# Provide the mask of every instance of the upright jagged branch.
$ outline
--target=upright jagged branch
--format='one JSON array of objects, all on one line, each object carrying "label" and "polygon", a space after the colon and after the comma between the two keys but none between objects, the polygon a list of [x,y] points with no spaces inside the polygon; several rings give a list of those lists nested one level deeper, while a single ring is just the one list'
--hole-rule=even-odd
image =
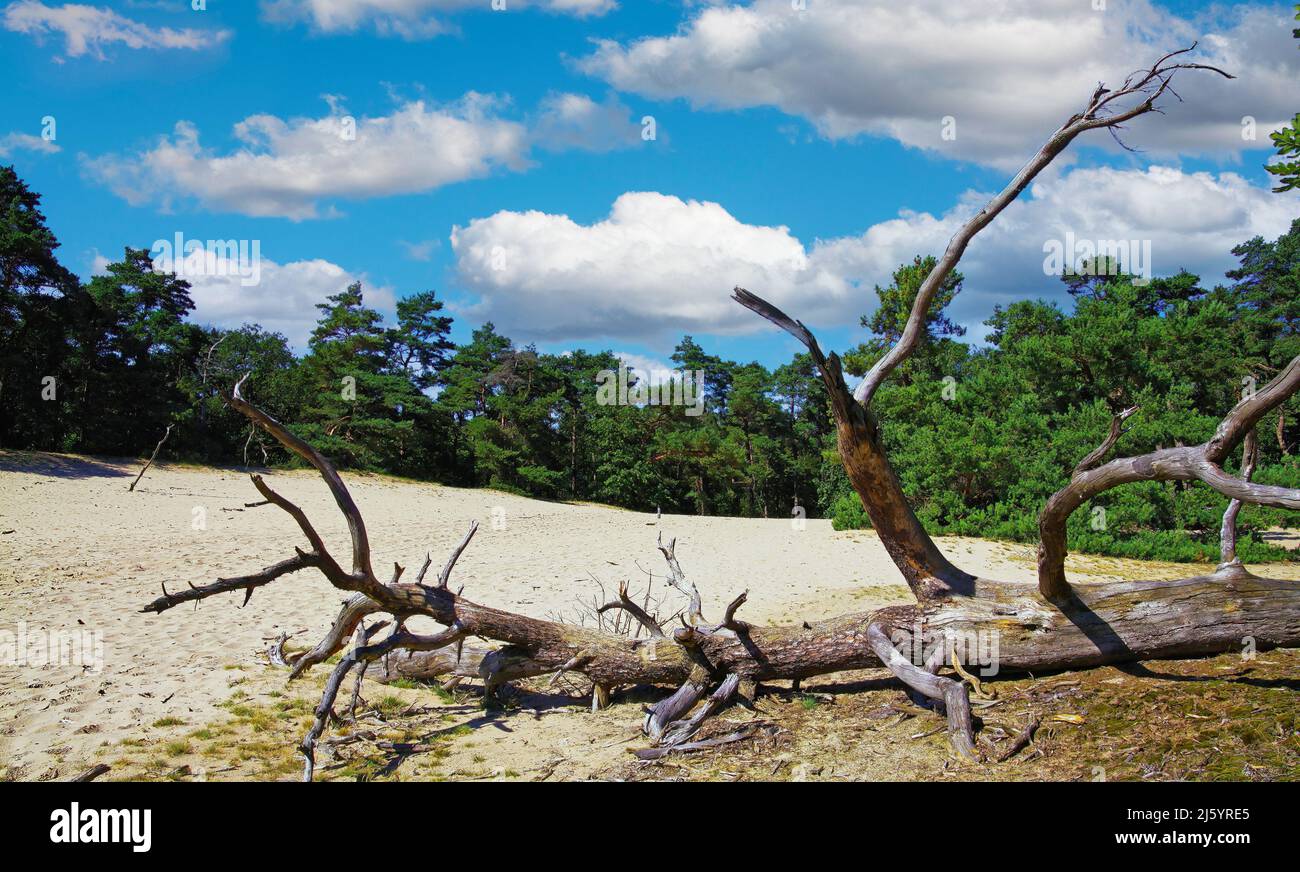
[{"label": "upright jagged branch", "polygon": [[1139,407],[1133,406],[1113,416],[1108,434],[1101,444],[1081,460],[1074,469],[1074,474],[1080,474],[1094,468],[1103,461],[1121,437],[1127,430],[1123,427],[1124,421],[1138,411]]},{"label": "upright jagged branch", "polygon": [[[470,526],[465,536],[452,552],[439,575],[437,584],[439,588],[446,589],[454,566],[473,538],[479,526],[478,521],[476,520],[471,522]],[[425,569],[421,569],[419,581],[423,579]]]},{"label": "upright jagged branch", "polygon": [[[1237,519],[1243,503],[1241,499],[1231,499],[1222,519],[1220,537],[1220,569],[1233,565],[1241,565],[1236,553],[1237,539]],[[1252,479],[1257,461],[1258,443],[1256,433],[1252,429],[1243,440],[1243,458],[1240,475],[1241,479],[1248,482]]]},{"label": "upright jagged branch", "polygon": [[248,377],[247,373],[235,386],[228,400],[229,404],[267,432],[288,449],[313,466],[324,479],[347,522],[352,540],[353,560],[352,574],[361,589],[382,586],[375,578],[370,560],[370,545],[362,516],[341,478],[330,462],[313,447],[298,437],[265,412],[247,402],[242,395],[242,388]]},{"label": "upright jagged branch", "polygon": [[[868,407],[877,390],[892,371],[911,355],[925,333],[929,310],[936,295],[958,263],[972,239],[991,222],[1081,133],[1100,128],[1119,129],[1123,123],[1156,109],[1156,101],[1169,90],[1175,73],[1180,70],[1206,70],[1228,78],[1234,78],[1221,69],[1206,64],[1170,63],[1174,59],[1197,48],[1195,42],[1191,47],[1167,54],[1150,67],[1130,75],[1118,89],[1110,90],[1099,84],[1084,110],[1064,123],[1003,189],[953,235],[943,255],[923,281],[899,340],[870,370],[852,394],[859,403]],[[1141,96],[1136,105],[1120,108],[1127,99]]]},{"label": "upright jagged branch", "polygon": [[658,547],[667,562],[669,572],[668,583],[689,599],[689,603],[686,615],[686,621],[692,626],[704,625],[705,621],[702,612],[702,600],[697,587],[686,578],[676,557],[675,551],[676,539],[672,538],[666,546],[663,542],[662,533],[658,536]]}]

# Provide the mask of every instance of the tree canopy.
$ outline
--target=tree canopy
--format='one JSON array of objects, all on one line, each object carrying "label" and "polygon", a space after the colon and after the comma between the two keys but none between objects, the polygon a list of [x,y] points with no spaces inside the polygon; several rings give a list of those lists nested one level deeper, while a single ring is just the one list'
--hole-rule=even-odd
[{"label": "tree canopy", "polygon": [[[593,500],[642,510],[784,518],[829,516],[839,528],[867,525],[866,517],[839,464],[827,392],[806,352],[777,367],[725,359],[685,335],[670,355],[676,368],[703,372],[704,414],[686,415],[682,406],[598,401],[598,378],[622,364],[611,350],[544,353],[482,324],[460,345],[450,341],[452,322],[436,292],[427,289],[398,300],[393,324],[368,304],[361,284],[345,286],[318,304],[318,323],[300,356],[283,336],[249,323],[233,329],[196,325],[187,281],[155,270],[146,251],[132,248],[85,283],[61,265],[37,195],[7,166],[0,169],[0,443],[9,448],[129,455],[150,451],[168,424],[175,426],[163,456],[215,463],[290,464],[292,459],[227,407],[220,394],[249,372],[246,392],[341,465],[460,485],[494,487],[548,499]],[[902,486],[929,530],[1033,542],[1042,502],[1068,479],[1072,464],[1099,442],[1116,410],[1141,406],[1123,443],[1127,454],[1204,440],[1226,409],[1300,351],[1300,219],[1277,239],[1251,238],[1231,249],[1238,265],[1214,287],[1185,271],[1144,281],[1106,264],[1065,276],[1063,302],[1023,299],[992,311],[984,344],[967,343],[948,310],[965,280],[954,273],[936,295],[922,345],[880,390],[873,403]],[[1213,560],[1224,499],[1198,483],[1153,482],[1110,492],[1071,520],[1071,549],[1130,556]],[[921,253],[898,268],[861,324],[870,336],[843,355],[846,372],[861,375],[896,341],[933,257]],[[1262,434],[1258,481],[1296,486],[1297,411],[1292,400]],[[1243,513],[1242,559],[1283,557],[1257,533],[1283,521],[1276,511],[1249,506]]]}]

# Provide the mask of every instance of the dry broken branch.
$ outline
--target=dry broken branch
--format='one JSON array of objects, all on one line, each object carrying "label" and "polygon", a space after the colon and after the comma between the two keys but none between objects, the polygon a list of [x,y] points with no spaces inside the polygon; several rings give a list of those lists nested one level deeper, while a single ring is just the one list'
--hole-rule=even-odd
[{"label": "dry broken branch", "polygon": [[174,424],[168,423],[166,429],[149,458],[129,487],[128,491],[133,492],[138,483],[150,467],[156,458],[162,446],[172,431]]},{"label": "dry broken branch", "polygon": [[689,604],[685,620],[690,625],[700,625],[705,622],[702,613],[702,601],[698,590],[695,585],[686,578],[676,557],[675,551],[676,539],[671,539],[668,544],[664,546],[661,532],[658,538],[658,548],[664,557],[669,569],[668,583],[689,599]]},{"label": "dry broken branch", "polygon": [[629,613],[641,626],[645,628],[652,638],[664,638],[662,627],[639,605],[629,597],[629,588],[627,580],[620,583],[618,600],[611,601],[601,606],[596,610],[598,614],[614,609],[621,609]]}]

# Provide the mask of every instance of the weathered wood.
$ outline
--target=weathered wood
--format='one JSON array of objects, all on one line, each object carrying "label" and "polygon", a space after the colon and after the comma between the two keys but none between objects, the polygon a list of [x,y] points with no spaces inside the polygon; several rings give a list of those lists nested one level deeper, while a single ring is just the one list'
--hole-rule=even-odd
[{"label": "weathered wood", "polygon": [[962,683],[940,676],[914,663],[899,652],[894,643],[878,623],[870,623],[867,632],[867,640],[872,649],[891,672],[908,686],[932,700],[940,702],[948,719],[950,739],[954,747],[964,759],[978,761],[978,754],[975,749],[968,692]]},{"label": "weathered wood", "polygon": [[[1229,503],[1222,518],[1220,536],[1220,564],[1240,563],[1236,553],[1237,541],[1237,519],[1244,501],[1234,498]],[[1255,430],[1250,430],[1243,441],[1243,458],[1240,477],[1248,482],[1252,479],[1258,455],[1258,442]]]},{"label": "weathered wood", "polygon": [[172,431],[174,425],[169,423],[163,435],[155,447],[151,455],[129,487],[128,491],[133,492],[138,483],[150,467],[156,458],[162,446]]},{"label": "weathered wood", "polygon": [[[729,633],[704,634],[698,641],[698,651],[715,676],[734,673],[753,681],[790,680],[883,665],[868,643],[867,630],[874,621],[928,657],[912,658],[920,666],[931,656],[948,662],[954,650],[969,671],[982,666],[966,655],[982,639],[997,656],[997,674],[1091,667],[1111,663],[1210,655],[1242,649],[1249,637],[1258,650],[1300,646],[1300,582],[1262,578],[1238,568],[1186,579],[1074,585],[1072,600],[1058,604],[1042,598],[1034,584],[978,579],[971,597],[850,614],[805,626],[753,627],[743,638]],[[458,622],[470,634],[505,641],[530,655],[535,676],[557,671],[582,651],[588,656],[579,670],[592,681],[608,685],[655,684],[683,686],[697,664],[674,639],[630,639],[583,628],[500,611],[459,598],[448,600],[426,594],[428,615],[441,623]],[[388,662],[397,675],[431,677],[453,671],[449,652],[427,652],[437,671],[419,672],[418,661],[396,653]],[[698,684],[708,686],[708,676],[697,673]],[[698,702],[708,687],[691,694]]]},{"label": "weathered wood", "polygon": [[69,782],[79,783],[83,783],[92,781],[111,770],[111,766],[107,764],[98,764],[86,770],[85,770],[69,779]]},{"label": "weathered wood", "polygon": [[1000,763],[1008,760],[1031,743],[1035,734],[1041,723],[1041,717],[1033,714],[1025,727],[1016,735],[1008,746],[998,754],[996,760]]},{"label": "weathered wood", "polygon": [[1090,499],[1108,490],[1125,484],[1144,481],[1200,481],[1230,498],[1252,503],[1290,509],[1300,509],[1300,490],[1252,483],[1247,477],[1230,476],[1221,466],[1227,455],[1253,430],[1260,419],[1300,390],[1300,355],[1296,355],[1275,378],[1257,391],[1245,397],[1223,418],[1211,439],[1199,445],[1168,448],[1133,457],[1117,458],[1095,467],[1075,470],[1068,484],[1049,498],[1039,518],[1040,542],[1038,552],[1039,587],[1043,594],[1052,599],[1069,597],[1069,585],[1065,577],[1066,525],[1071,514]]}]

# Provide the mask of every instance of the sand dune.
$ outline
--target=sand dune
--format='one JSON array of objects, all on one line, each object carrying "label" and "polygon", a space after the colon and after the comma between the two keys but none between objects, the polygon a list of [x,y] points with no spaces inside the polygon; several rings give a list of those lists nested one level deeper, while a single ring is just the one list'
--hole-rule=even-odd
[{"label": "sand dune", "polygon": [[[342,596],[317,576],[304,571],[259,591],[243,610],[238,595],[208,600],[196,611],[183,606],[161,615],[140,614],[139,607],[167,588],[255,570],[289,555],[302,538],[292,520],[271,506],[244,508],[258,497],[242,471],[162,464],[152,468],[133,494],[126,489],[139,464],[70,456],[0,452],[0,634],[92,638],[102,644],[102,663],[79,666],[0,663],[0,778],[36,778],[67,774],[95,758],[97,749],[134,736],[164,716],[206,723],[223,715],[216,705],[229,694],[228,668],[259,663],[268,639],[283,631],[314,641],[333,615]],[[396,561],[414,570],[429,550],[438,565],[474,518],[483,529],[457,566],[455,580],[473,600],[538,616],[566,612],[595,591],[594,575],[612,589],[625,577],[640,587],[662,565],[654,544],[658,531],[678,538],[678,557],[703,591],[706,614],[717,614],[742,588],[751,591],[744,615],[751,621],[788,623],[910,598],[879,540],[870,532],[834,532],[827,521],[809,520],[801,530],[789,519],[738,519],[648,515],[599,506],[540,502],[488,490],[461,489],[350,473],[345,478],[366,518],[377,567]],[[940,546],[971,572],[1030,581],[1033,576],[1032,548],[970,539],[943,539]],[[274,487],[305,509],[336,555],[347,555],[347,527],[314,473],[274,472]],[[1100,578],[1134,570],[1123,561],[1076,558],[1073,569]],[[1188,574],[1187,567],[1145,567],[1146,576]],[[652,590],[658,598],[670,593],[657,577]]]}]

